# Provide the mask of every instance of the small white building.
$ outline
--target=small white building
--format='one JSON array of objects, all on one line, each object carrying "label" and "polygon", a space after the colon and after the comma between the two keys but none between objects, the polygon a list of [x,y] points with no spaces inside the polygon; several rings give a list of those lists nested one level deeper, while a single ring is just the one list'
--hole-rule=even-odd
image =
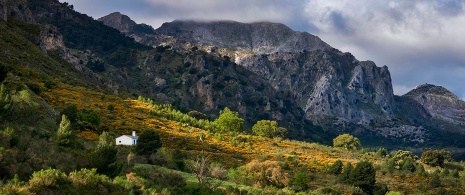
[{"label": "small white building", "polygon": [[134,131],[132,131],[132,135],[123,135],[116,138],[116,145],[135,145],[137,144],[138,136],[136,136],[136,132]]}]

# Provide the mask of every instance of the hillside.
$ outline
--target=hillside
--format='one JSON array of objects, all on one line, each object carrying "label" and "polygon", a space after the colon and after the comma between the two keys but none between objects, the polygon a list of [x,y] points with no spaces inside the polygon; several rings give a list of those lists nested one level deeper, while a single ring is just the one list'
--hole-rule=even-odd
[{"label": "hillside", "polygon": [[[455,162],[450,152],[442,150],[427,151],[420,160],[417,155],[424,151],[389,151],[383,148],[368,148],[366,142],[349,135],[336,136],[305,120],[304,110],[299,110],[298,103],[288,99],[293,95],[276,89],[255,73],[231,61],[229,57],[212,54],[193,47],[188,51],[178,52],[164,45],[153,48],[141,45],[117,31],[73,10],[71,5],[50,0],[44,1],[31,1],[30,5],[37,24],[20,18],[8,18],[0,21],[0,194],[313,194],[384,194],[389,191],[411,194],[464,194],[464,162]],[[136,131],[139,137],[137,146],[116,146],[114,137]],[[360,63],[359,74],[383,74],[383,70],[371,64]],[[285,126],[289,136],[262,134],[257,130],[282,131]],[[254,126],[261,119],[278,120],[277,126]],[[325,55],[337,58],[337,53],[314,51],[316,55]],[[13,5],[29,10],[26,0]],[[318,140],[333,144],[324,145],[307,140]],[[404,99],[404,107],[410,108],[408,99]],[[243,129],[230,128],[248,123]],[[107,34],[100,36],[96,29]],[[94,33],[97,40],[90,40]],[[412,110],[415,114],[424,112]]]}]

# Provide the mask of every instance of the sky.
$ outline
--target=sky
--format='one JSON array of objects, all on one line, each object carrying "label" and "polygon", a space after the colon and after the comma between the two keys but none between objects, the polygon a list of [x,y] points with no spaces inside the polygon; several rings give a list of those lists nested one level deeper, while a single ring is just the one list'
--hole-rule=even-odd
[{"label": "sky", "polygon": [[304,31],[320,37],[323,41],[344,52],[351,52],[359,61],[368,60],[374,61],[379,66],[387,65],[391,73],[395,95],[401,95],[421,84],[427,83],[445,87],[464,100],[465,97],[465,0],[356,0],[244,0],[70,0],[59,0],[66,1],[73,5],[77,11],[91,16],[96,19],[117,11],[128,16],[138,23],[145,23],[157,28],[165,22],[170,22],[176,19],[203,20],[232,20],[240,22],[249,22],[266,21],[282,23],[297,31]]}]

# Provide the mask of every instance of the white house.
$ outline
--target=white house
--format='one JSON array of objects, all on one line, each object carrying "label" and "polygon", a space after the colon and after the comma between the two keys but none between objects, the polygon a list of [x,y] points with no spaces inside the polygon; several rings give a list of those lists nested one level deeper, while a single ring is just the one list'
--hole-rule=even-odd
[{"label": "white house", "polygon": [[134,131],[132,131],[132,135],[123,135],[116,138],[116,145],[135,145],[137,144],[138,136],[136,136],[136,132]]}]

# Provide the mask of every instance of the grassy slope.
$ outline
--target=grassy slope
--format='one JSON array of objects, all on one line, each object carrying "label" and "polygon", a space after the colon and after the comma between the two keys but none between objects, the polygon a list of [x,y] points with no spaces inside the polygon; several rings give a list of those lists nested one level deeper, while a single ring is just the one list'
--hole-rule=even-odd
[{"label": "grassy slope", "polygon": [[[186,124],[161,118],[148,117],[153,108],[150,104],[128,99],[124,100],[118,97],[64,84],[60,84],[54,89],[44,92],[42,96],[54,106],[58,108],[68,104],[75,104],[81,107],[92,108],[102,116],[102,122],[112,127],[112,132],[119,134],[128,134],[133,130],[140,132],[146,130],[155,130],[160,133],[163,146],[169,148],[180,148],[183,152],[195,155],[201,151],[206,151],[211,160],[221,162],[229,168],[245,164],[253,159],[284,160],[292,165],[292,161],[305,165],[315,173],[322,173],[326,164],[331,164],[337,160],[354,163],[362,159],[373,161],[376,165],[380,165],[384,159],[377,158],[369,154],[352,153],[342,149],[325,146],[313,143],[287,140],[271,139],[243,134],[237,135],[247,141],[231,144],[230,135],[224,134],[222,139],[217,139],[213,134],[201,129],[191,127]],[[405,174],[384,175],[378,171],[376,181],[388,184],[389,189],[401,191],[408,193],[417,193],[419,184],[428,185],[429,178]],[[320,174],[317,180],[310,182],[317,189],[323,186],[331,186],[335,184],[334,177],[324,174]],[[79,132],[79,136],[84,136],[89,139],[96,139],[97,135],[91,132]],[[191,182],[195,182],[190,174],[181,174]],[[106,109],[109,104],[115,105],[114,112]],[[203,142],[199,141],[199,134],[207,135]],[[430,171],[435,170],[430,167]]]}]

